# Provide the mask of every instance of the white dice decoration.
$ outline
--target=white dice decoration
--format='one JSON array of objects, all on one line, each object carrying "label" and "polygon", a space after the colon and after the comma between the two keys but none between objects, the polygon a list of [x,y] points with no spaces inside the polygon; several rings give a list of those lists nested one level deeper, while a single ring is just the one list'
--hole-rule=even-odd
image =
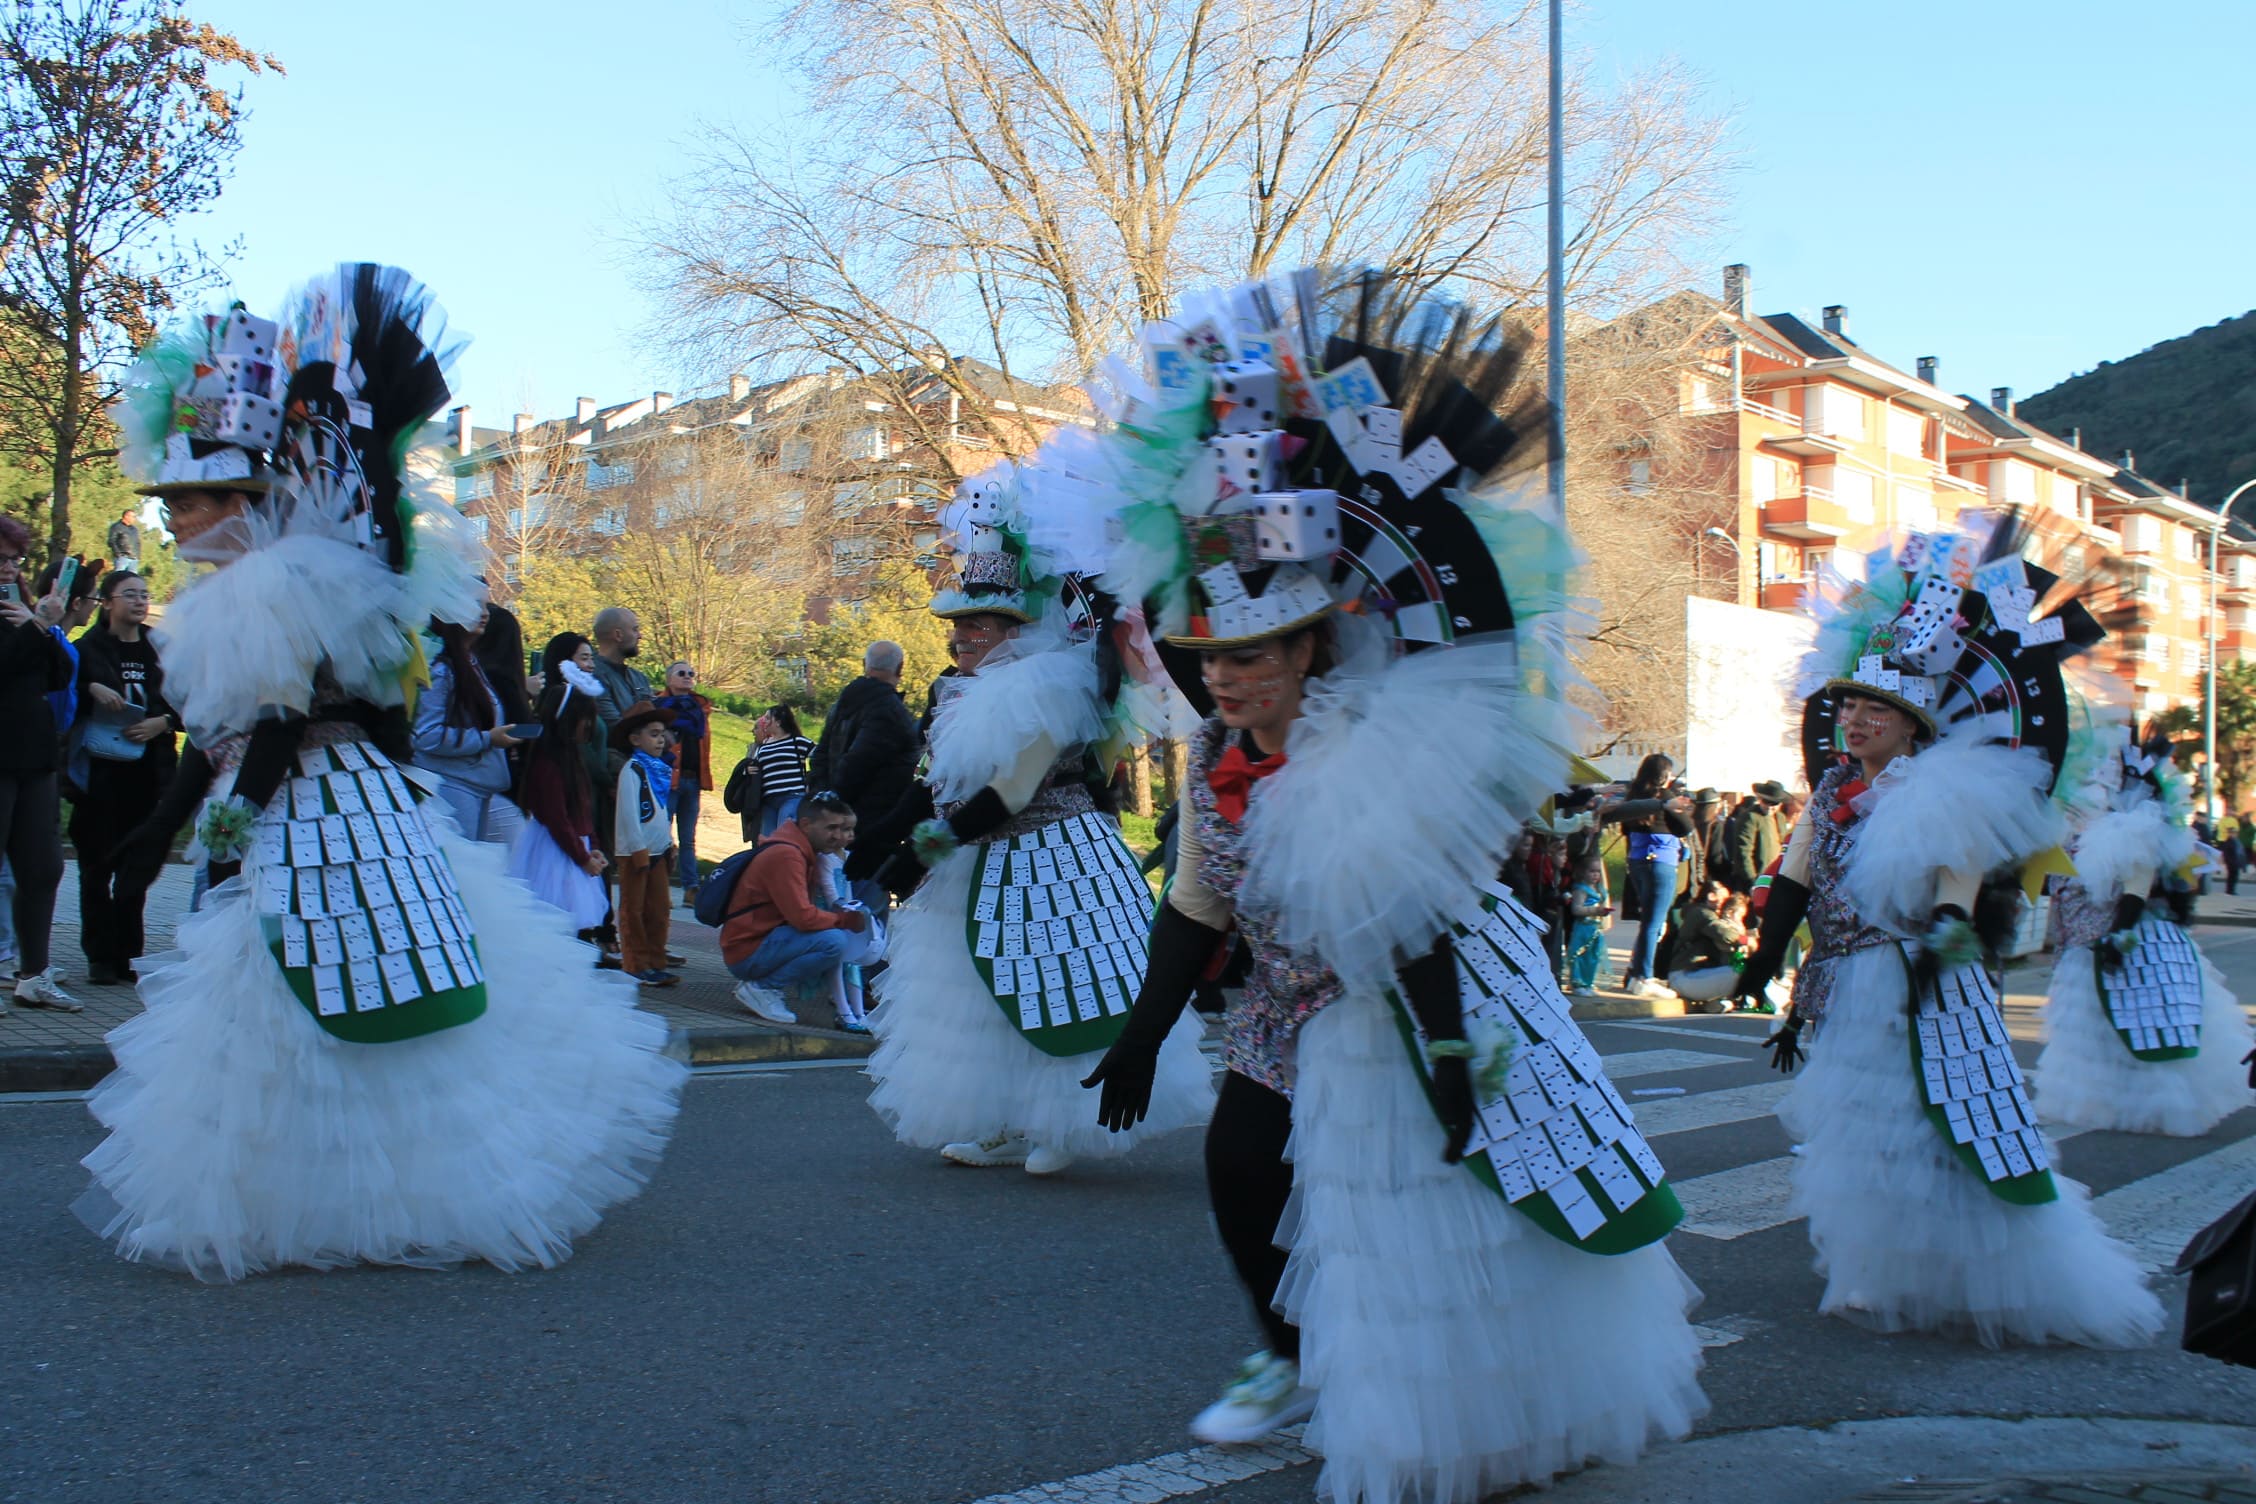
[{"label": "white dice decoration", "polygon": [[1338,498],[1334,491],[1328,489],[1256,493],[1251,507],[1256,523],[1256,549],[1264,561],[1316,561],[1330,558],[1340,547],[1340,524]]},{"label": "white dice decoration", "polygon": [[1250,433],[1219,435],[1206,441],[1206,447],[1216,458],[1222,495],[1226,497],[1233,491],[1254,495],[1277,490],[1281,481],[1287,453],[1287,435],[1278,429]]},{"label": "white dice decoration", "polygon": [[1213,393],[1218,402],[1229,404],[1218,418],[1220,435],[1239,435],[1275,430],[1286,414],[1280,373],[1265,361],[1237,360],[1219,363],[1213,369]]}]

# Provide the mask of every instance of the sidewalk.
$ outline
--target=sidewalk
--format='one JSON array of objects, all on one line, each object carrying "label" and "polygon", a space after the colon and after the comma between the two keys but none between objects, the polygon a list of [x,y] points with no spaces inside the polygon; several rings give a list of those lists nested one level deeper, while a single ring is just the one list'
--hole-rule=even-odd
[{"label": "sidewalk", "polygon": [[[688,959],[673,970],[684,979],[676,988],[640,991],[639,1006],[668,1022],[676,1050],[697,1065],[867,1056],[872,1040],[833,1029],[826,1005],[819,1020],[810,1008],[798,1025],[771,1024],[749,1014],[733,997],[734,982],[720,960],[717,933],[697,923],[686,907],[673,909],[670,948]],[[138,995],[131,986],[95,986],[86,982],[86,960],[80,948],[76,863],[67,861],[53,929],[51,954],[66,975],[64,986],[85,1008],[78,1015],[12,1006],[0,1023],[0,1093],[84,1089],[108,1073],[113,1063],[102,1036],[141,1010]],[[187,910],[193,882],[187,866],[171,863],[149,893],[145,924],[151,951],[169,949],[175,928]]]}]

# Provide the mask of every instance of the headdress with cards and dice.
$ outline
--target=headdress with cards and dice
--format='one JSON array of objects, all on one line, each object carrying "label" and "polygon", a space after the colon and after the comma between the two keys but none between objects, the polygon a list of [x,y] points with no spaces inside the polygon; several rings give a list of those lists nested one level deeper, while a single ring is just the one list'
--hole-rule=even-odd
[{"label": "headdress with cards and dice", "polygon": [[128,374],[113,413],[122,433],[120,463],[140,494],[163,497],[197,490],[262,494],[274,483],[270,457],[282,438],[282,371],[276,353],[277,323],[253,316],[239,302],[223,312],[199,315],[167,331],[142,353]]},{"label": "headdress with cards and dice", "polygon": [[1121,599],[1151,601],[1159,635],[1177,654],[1275,639],[1347,610],[1377,620],[1404,650],[1501,636],[1517,624],[1491,512],[1539,468],[1546,429],[1542,402],[1527,380],[1526,336],[1514,322],[1477,313],[1411,281],[1381,272],[1305,270],[1284,279],[1185,298],[1178,316],[1144,329],[1142,373],[1114,366],[1116,424],[1072,468],[1115,494],[1115,526],[1124,539],[1105,582]]},{"label": "headdress with cards and dice", "polygon": [[1798,691],[1805,697],[1803,735],[1806,773],[1812,786],[1843,755],[1836,721],[1839,702],[1850,696],[1882,700],[1912,716],[1926,740],[1964,736],[2039,749],[2058,773],[2077,723],[2061,670],[2063,661],[2089,649],[2105,634],[2063,578],[2024,556],[2030,536],[2015,514],[1964,517],[1956,530],[1908,534],[1820,569],[1804,603],[1821,628],[1816,644],[1805,658]]},{"label": "headdress with cards and dice", "polygon": [[992,613],[1024,624],[1038,618],[1041,608],[1029,572],[1017,464],[1007,460],[960,483],[940,518],[955,556],[948,581],[935,595],[928,609],[943,620]]}]

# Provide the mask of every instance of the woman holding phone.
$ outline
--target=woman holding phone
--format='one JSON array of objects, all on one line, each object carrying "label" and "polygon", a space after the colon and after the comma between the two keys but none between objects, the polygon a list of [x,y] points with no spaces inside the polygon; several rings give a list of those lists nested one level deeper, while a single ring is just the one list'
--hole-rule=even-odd
[{"label": "woman holding phone", "polygon": [[81,734],[76,740],[85,752],[83,797],[73,803],[69,832],[78,857],[82,944],[88,963],[87,981],[98,986],[134,982],[132,962],[142,954],[145,889],[119,876],[115,859],[118,846],[156,807],[176,766],[175,737],[178,723],[164,700],[162,665],[145,629],[151,605],[149,582],[137,574],[119,570],[100,582],[101,616],[77,638]]},{"label": "woman holding phone", "polygon": [[466,838],[511,845],[522,826],[522,815],[510,798],[509,750],[526,738],[515,733],[528,728],[504,725],[500,700],[471,652],[475,633],[458,624],[434,620],[430,626],[442,649],[430,662],[431,682],[417,702],[412,736],[416,765],[440,777],[439,797]]},{"label": "woman holding phone", "polygon": [[49,969],[49,940],[54,902],[63,867],[58,818],[58,724],[48,696],[71,686],[72,659],[61,637],[51,629],[63,618],[64,597],[61,591],[37,600],[21,571],[31,544],[30,532],[16,519],[0,517],[0,853],[5,855],[15,880],[12,913],[19,959],[13,998],[18,1005],[77,1011],[79,1006],[56,982]]}]

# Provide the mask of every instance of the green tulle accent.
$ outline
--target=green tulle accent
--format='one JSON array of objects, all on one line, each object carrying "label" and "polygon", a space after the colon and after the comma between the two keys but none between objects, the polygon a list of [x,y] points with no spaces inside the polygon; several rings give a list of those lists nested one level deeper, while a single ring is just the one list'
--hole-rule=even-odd
[{"label": "green tulle accent", "polygon": [[1193,460],[1203,452],[1203,439],[1211,421],[1204,374],[1192,386],[1158,392],[1159,406],[1143,407],[1116,426],[1111,447],[1123,489],[1134,499],[1118,514],[1124,536],[1102,578],[1106,588],[1123,601],[1152,600],[1159,614],[1151,624],[1155,637],[1164,637],[1187,627],[1192,561],[1183,530],[1178,491]]},{"label": "green tulle accent", "polygon": [[110,411],[122,435],[118,467],[133,480],[145,483],[159,479],[169,438],[178,430],[182,400],[195,382],[196,368],[209,346],[201,315],[168,328],[140,353]]},{"label": "green tulle accent", "polygon": [[1495,563],[1511,607],[1528,693],[1561,699],[1576,679],[1570,655],[1587,625],[1588,605],[1574,590],[1585,558],[1543,491],[1518,487],[1491,491],[1446,490],[1445,496],[1469,517]]}]

